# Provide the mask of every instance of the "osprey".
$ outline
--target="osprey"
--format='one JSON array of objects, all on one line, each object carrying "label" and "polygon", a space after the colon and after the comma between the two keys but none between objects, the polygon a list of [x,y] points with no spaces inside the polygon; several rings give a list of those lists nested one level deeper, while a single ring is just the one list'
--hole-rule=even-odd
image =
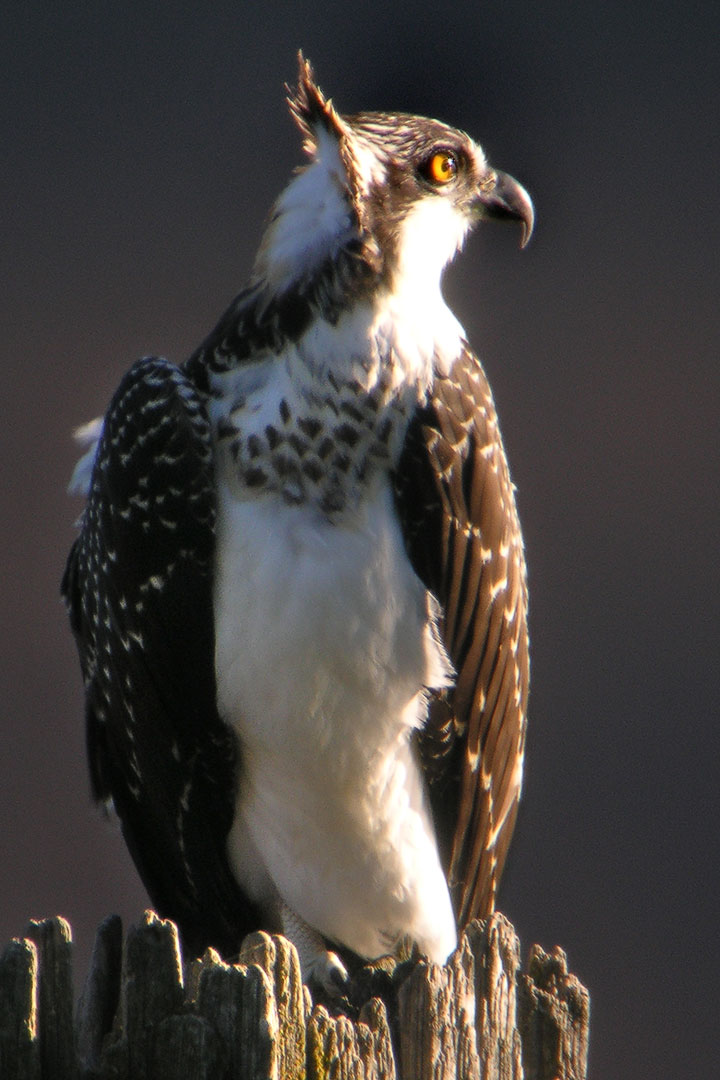
[{"label": "osprey", "polygon": [[441,294],[441,274],[473,226],[486,216],[521,220],[524,245],[533,228],[532,202],[518,182],[490,167],[480,146],[463,133],[430,118],[371,112],[341,116],[317,86],[310,65],[300,57],[299,83],[288,99],[309,157],[274,205],[248,284],[199,348],[179,367],[161,358],[143,358],[126,374],[102,421],[91,425],[75,481],[89,496],[62,584],[85,681],[88,755],[94,796],[115,808],[139,873],[159,911],[177,921],[187,949],[237,953],[243,934],[259,928],[282,931],[297,945],[304,974],[331,988],[347,975],[333,946],[373,959],[411,940],[433,961],[445,962],[467,920],[491,913],[516,816],[522,778],[528,675],[525,562],[513,490],[486,375]]}]

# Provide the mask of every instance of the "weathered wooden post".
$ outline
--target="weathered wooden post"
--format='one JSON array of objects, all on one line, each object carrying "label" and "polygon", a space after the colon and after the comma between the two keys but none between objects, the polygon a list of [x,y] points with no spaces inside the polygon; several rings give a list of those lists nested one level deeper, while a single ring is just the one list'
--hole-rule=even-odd
[{"label": "weathered wooden post", "polygon": [[586,1080],[589,1004],[588,993],[568,971],[564,953],[556,949],[550,956],[534,945],[527,971],[520,971],[519,942],[512,927],[501,914],[469,924],[455,953],[443,968],[423,961],[369,965],[355,977],[345,1012],[314,1003],[301,981],[297,953],[286,939],[257,932],[245,940],[237,964],[227,964],[211,949],[200,959],[183,964],[176,926],[148,911],[139,927],[131,928],[123,941],[119,917],[111,916],[99,928],[89,971],[73,1021],[71,936],[68,924],[60,917],[30,924],[24,938],[10,942],[0,960],[0,1080],[288,1080]]}]

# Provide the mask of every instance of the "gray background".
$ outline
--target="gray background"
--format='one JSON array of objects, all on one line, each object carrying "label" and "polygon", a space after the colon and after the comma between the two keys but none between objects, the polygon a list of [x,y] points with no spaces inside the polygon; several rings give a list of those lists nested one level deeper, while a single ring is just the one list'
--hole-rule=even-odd
[{"label": "gray background", "polygon": [[466,128],[483,142],[493,163],[519,177],[535,196],[539,226],[530,248],[519,254],[517,230],[486,226],[446,280],[448,295],[487,365],[518,490],[530,566],[533,679],[526,795],[500,903],[528,945],[561,943],[592,994],[592,1077],[651,1078],[709,1075],[717,1069],[718,855],[718,344],[718,171],[720,156],[716,18],[711,3],[570,3],[330,4],[220,2],[210,5],[71,3],[2,6],[0,259],[2,620],[0,764],[0,942],[21,931],[27,917],[60,912],[73,922],[82,972],[97,923],[112,910],[134,921],[147,903],[119,835],[90,809],[85,771],[79,670],[57,589],[79,504],[63,494],[76,454],[69,431],[104,408],[123,371],[140,355],[159,351],[179,361],[197,344],[244,281],[267,208],[302,155],[284,106],[282,83],[295,77],[295,50],[302,45],[340,109],[393,108],[429,113]]}]

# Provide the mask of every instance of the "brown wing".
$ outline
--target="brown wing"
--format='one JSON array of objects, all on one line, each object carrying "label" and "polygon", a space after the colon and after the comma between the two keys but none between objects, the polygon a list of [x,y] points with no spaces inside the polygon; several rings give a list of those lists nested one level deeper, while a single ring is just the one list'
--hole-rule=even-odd
[{"label": "brown wing", "polygon": [[437,377],[427,404],[413,417],[396,475],[396,497],[405,532],[408,551],[416,570],[441,606],[440,630],[457,675],[454,688],[431,698],[428,721],[418,743],[427,774],[435,822],[459,925],[491,913],[515,822],[522,777],[529,675],[526,576],[522,537],[514,497],[490,388],[480,362],[466,345],[447,377]]}]

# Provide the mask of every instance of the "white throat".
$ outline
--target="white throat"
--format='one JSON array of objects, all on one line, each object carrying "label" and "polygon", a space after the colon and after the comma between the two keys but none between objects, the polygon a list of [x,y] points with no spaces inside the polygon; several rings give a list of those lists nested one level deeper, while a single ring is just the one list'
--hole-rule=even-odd
[{"label": "white throat", "polygon": [[412,208],[402,223],[398,246],[398,268],[393,290],[399,293],[411,292],[415,297],[422,297],[431,302],[435,301],[441,292],[440,287],[442,272],[463,245],[469,228],[469,222],[449,200],[429,194]]}]

